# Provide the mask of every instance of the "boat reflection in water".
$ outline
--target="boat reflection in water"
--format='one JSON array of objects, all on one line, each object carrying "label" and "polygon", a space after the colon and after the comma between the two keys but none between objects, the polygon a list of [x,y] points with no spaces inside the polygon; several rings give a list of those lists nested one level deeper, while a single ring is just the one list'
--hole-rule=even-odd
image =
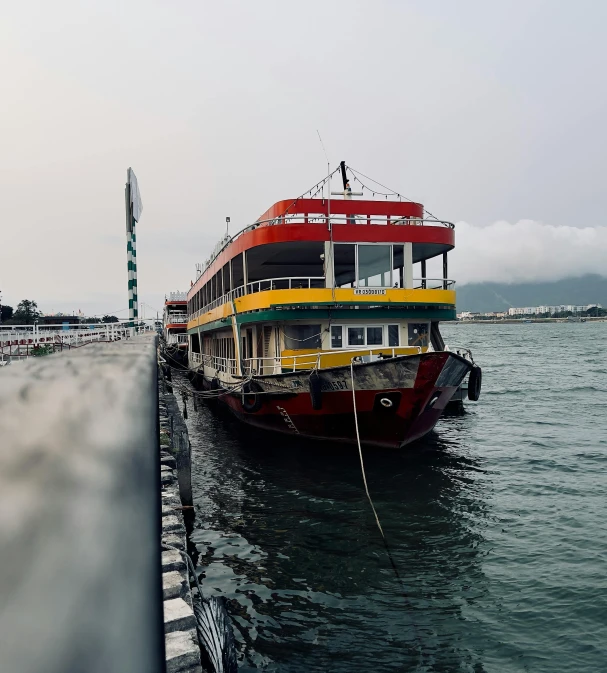
[{"label": "boat reflection in water", "polygon": [[226,414],[216,415],[204,406],[189,419],[195,467],[193,471],[197,524],[192,539],[198,551],[198,565],[205,593],[225,595],[233,619],[240,651],[242,671],[262,667],[267,671],[454,670],[482,671],[483,624],[475,617],[475,605],[487,591],[482,565],[485,543],[482,535],[491,483],[480,460],[472,457],[464,442],[468,432],[466,416],[441,420],[440,436],[432,434],[406,452],[366,451],[365,464],[370,490],[405,589],[405,596],[393,571],[364,492],[357,451],[348,447],[281,438],[233,423]]}]

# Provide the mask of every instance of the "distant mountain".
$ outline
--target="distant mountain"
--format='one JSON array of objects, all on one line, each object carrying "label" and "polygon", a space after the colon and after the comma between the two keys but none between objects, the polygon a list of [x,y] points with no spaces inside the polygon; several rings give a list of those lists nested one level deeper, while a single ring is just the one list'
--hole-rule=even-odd
[{"label": "distant mountain", "polygon": [[457,311],[485,312],[504,311],[511,307],[570,304],[582,305],[598,303],[607,308],[607,278],[593,274],[583,276],[550,282],[508,284],[487,282],[457,286]]}]

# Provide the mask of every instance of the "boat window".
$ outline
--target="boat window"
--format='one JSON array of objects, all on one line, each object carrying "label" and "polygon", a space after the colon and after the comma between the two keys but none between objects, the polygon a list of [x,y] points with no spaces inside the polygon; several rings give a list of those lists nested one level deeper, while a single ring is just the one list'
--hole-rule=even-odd
[{"label": "boat window", "polygon": [[356,274],[355,270],[356,256],[356,244],[334,244],[334,260],[335,282],[336,287],[353,287],[355,282]]},{"label": "boat window", "polygon": [[364,327],[347,327],[348,341],[348,346],[356,346],[365,345],[365,331]]},{"label": "boat window", "polygon": [[388,346],[394,347],[399,346],[399,325],[388,325]]},{"label": "boat window", "polygon": [[[278,278],[278,282],[274,284],[273,289],[287,289],[291,287],[309,288],[309,279],[315,279],[320,287],[324,287],[324,241],[293,241],[260,245],[248,250],[246,255],[247,273],[248,283]],[[289,286],[289,279],[293,280]]]},{"label": "boat window", "polygon": [[313,324],[311,325],[288,325],[284,327],[285,343],[285,350],[321,348],[321,324]]},{"label": "boat window", "polygon": [[343,348],[343,327],[340,325],[336,326],[331,326],[331,348]]},{"label": "boat window", "polygon": [[392,253],[392,245],[358,245],[358,264],[357,285],[360,287],[391,287]]},{"label": "boat window", "polygon": [[393,245],[393,260],[392,287],[400,288],[404,288],[404,245]]},{"label": "boat window", "polygon": [[232,289],[230,283],[230,267],[229,263],[224,266],[222,270],[223,282],[223,290],[224,294],[228,292]]},{"label": "boat window", "polygon": [[367,337],[366,344],[371,346],[374,345],[382,345],[383,341],[383,327],[367,327]]},{"label": "boat window", "polygon": [[408,341],[410,346],[417,346],[424,347],[428,346],[429,341],[428,338],[428,323],[409,323],[408,328]]},{"label": "boat window", "polygon": [[244,276],[243,259],[243,255],[244,254],[240,253],[231,260],[232,270],[232,288],[238,288],[244,285]]}]

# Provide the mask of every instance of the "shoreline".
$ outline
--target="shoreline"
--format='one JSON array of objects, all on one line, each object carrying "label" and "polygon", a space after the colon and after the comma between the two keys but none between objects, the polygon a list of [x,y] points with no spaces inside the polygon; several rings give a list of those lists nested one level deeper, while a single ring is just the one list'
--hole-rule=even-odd
[{"label": "shoreline", "polygon": [[[533,318],[517,319],[511,318],[509,319],[485,319],[479,320],[471,319],[447,321],[441,321],[442,323],[449,324],[518,324],[541,323],[576,323],[581,322],[576,320],[570,320],[567,318]],[[583,318],[583,322],[607,322],[607,317],[587,317]]]}]

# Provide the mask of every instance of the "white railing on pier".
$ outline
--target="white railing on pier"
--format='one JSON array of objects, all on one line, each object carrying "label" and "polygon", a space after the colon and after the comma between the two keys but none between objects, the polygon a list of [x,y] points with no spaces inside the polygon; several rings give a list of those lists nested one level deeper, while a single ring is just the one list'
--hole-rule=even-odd
[{"label": "white railing on pier", "polygon": [[413,279],[413,289],[438,289],[453,290],[455,287],[456,281],[451,279],[441,278],[421,278],[419,279]]},{"label": "white railing on pier", "polygon": [[19,359],[33,355],[42,347],[53,351],[82,346],[94,342],[108,342],[128,339],[140,334],[156,331],[152,322],[141,322],[133,327],[132,322],[125,321],[112,323],[59,325],[0,325],[0,361],[5,362],[13,358]]}]

